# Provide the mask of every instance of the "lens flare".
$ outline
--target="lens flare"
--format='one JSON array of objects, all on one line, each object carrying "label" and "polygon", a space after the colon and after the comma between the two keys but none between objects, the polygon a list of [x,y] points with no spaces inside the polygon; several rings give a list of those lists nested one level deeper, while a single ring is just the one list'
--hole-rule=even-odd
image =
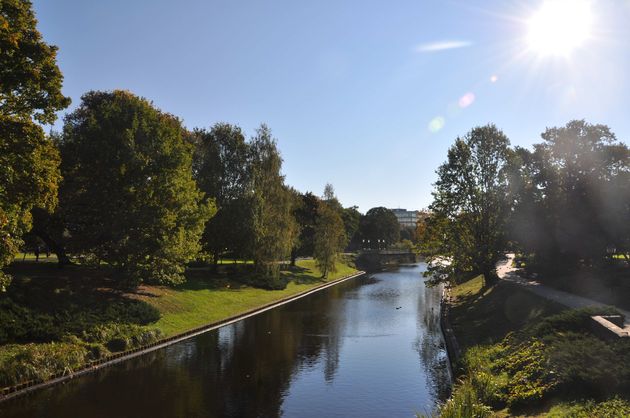
[{"label": "lens flare", "polygon": [[491,83],[496,83],[498,80],[498,76],[496,75],[492,75],[490,78]]},{"label": "lens flare", "polygon": [[466,108],[470,106],[475,100],[475,96],[473,92],[468,92],[460,98],[458,103],[461,109],[462,108]]},{"label": "lens flare", "polygon": [[441,130],[445,125],[445,121],[444,117],[440,116],[435,116],[429,123],[428,128],[430,132],[435,133]]}]

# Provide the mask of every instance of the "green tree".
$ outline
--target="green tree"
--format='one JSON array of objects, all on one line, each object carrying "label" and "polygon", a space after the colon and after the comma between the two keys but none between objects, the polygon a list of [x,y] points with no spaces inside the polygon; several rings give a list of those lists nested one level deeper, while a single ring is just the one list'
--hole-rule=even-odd
[{"label": "green tree", "polygon": [[[32,222],[31,209],[37,208],[51,212],[57,203],[57,193],[59,178],[59,153],[51,142],[47,140],[41,127],[29,121],[21,121],[11,117],[0,116],[0,177],[0,269],[10,263],[20,247],[22,235],[30,230]],[[10,277],[0,270],[0,291],[4,291],[10,282]]]},{"label": "green tree", "polygon": [[293,214],[297,223],[299,231],[299,235],[294,247],[291,252],[291,265],[295,265],[296,257],[308,257],[313,256],[314,250],[315,224],[316,225],[318,207],[320,202],[319,198],[310,192],[297,195],[297,201],[294,207]]},{"label": "green tree", "polygon": [[65,223],[71,237],[70,243],[72,250],[89,261],[106,262],[115,267],[132,285],[145,280],[169,284],[183,282],[184,264],[198,253],[200,246],[199,242],[205,223],[215,212],[213,201],[205,199],[197,187],[192,175],[193,145],[184,140],[184,130],[178,119],[155,108],[150,102],[125,91],[89,92],[83,96],[81,105],[66,117],[61,145],[63,183],[60,189],[60,206]]},{"label": "green tree", "polygon": [[56,119],[56,112],[65,108],[70,104],[70,99],[61,94],[61,89],[63,78],[56,62],[57,47],[45,43],[36,27],[37,25],[31,2],[27,0],[1,0],[0,5],[0,114],[5,117],[12,117],[25,121],[35,120],[42,123],[53,123]]},{"label": "green tree", "polygon": [[343,251],[347,241],[344,225],[339,209],[335,203],[338,202],[334,194],[334,190],[330,184],[327,183],[323,200],[319,202],[315,227],[314,248],[314,257],[317,265],[322,273],[322,277],[326,278],[330,272],[336,272],[336,263],[339,253]]},{"label": "green tree", "polygon": [[359,224],[362,216],[359,211],[357,206],[352,206],[343,209],[342,214],[342,219],[344,224],[345,232],[348,243],[348,247],[351,251],[360,248]]},{"label": "green tree", "polygon": [[249,250],[248,246],[251,236],[250,224],[247,220],[251,218],[250,185],[251,173],[249,147],[239,127],[224,123],[218,123],[209,130],[195,130],[194,137],[196,146],[193,170],[198,186],[207,196],[215,199],[218,210],[217,214],[206,224],[202,240],[204,249],[212,254],[215,266],[219,259],[222,252],[227,250],[234,255],[245,256]]},{"label": "green tree", "polygon": [[619,142],[607,126],[589,124],[582,120],[570,121],[566,126],[549,128],[541,136],[545,142],[535,145],[533,152],[523,149],[516,149],[517,160],[512,171],[511,192],[515,207],[511,223],[512,237],[526,253],[532,253],[536,256],[532,267],[565,271],[577,267],[582,263],[591,264],[605,260],[609,251],[616,250],[622,253],[628,250],[630,241],[630,175],[630,151],[626,145]]},{"label": "green tree", "polygon": [[433,194],[434,200],[430,207],[432,214],[426,226],[424,252],[429,258],[429,273],[436,281],[445,280],[463,280],[478,274],[483,274],[488,285],[496,279],[495,265],[506,248],[505,233],[509,204],[506,198],[508,190],[508,169],[511,156],[508,138],[492,124],[472,129],[463,139],[458,138],[448,152],[448,160],[437,169],[438,178]]},{"label": "green tree", "polygon": [[400,226],[396,217],[392,211],[384,207],[376,207],[369,210],[360,220],[359,231],[365,247],[375,249],[383,248],[398,241],[400,237]]},{"label": "green tree", "polygon": [[298,227],[293,215],[293,200],[290,189],[284,184],[284,177],[281,173],[282,160],[271,132],[266,125],[262,125],[250,142],[252,163],[252,188],[253,192],[252,203],[252,221],[253,241],[251,247],[258,281],[258,285],[274,289],[286,287],[286,283],[280,276],[280,263],[288,257],[298,234]]},{"label": "green tree", "polygon": [[0,5],[0,291],[4,291],[10,282],[10,277],[1,270],[5,266],[12,261],[21,244],[21,236],[31,229],[32,221],[31,210],[37,207],[49,212],[56,206],[59,175],[59,156],[54,146],[45,136],[41,127],[33,122],[50,123],[56,121],[56,112],[68,106],[71,100],[61,94],[61,87],[63,78],[56,62],[56,47],[46,44],[37,29],[31,2],[22,0],[2,0]]}]

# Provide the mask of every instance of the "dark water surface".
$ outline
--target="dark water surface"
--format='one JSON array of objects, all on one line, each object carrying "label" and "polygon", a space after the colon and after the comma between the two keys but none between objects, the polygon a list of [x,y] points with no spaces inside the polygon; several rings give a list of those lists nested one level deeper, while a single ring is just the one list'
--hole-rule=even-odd
[{"label": "dark water surface", "polygon": [[449,378],[443,339],[439,326],[439,289],[425,287],[421,273],[426,265],[420,264],[389,272],[356,278],[256,316],[81,378],[0,405],[0,417],[101,417],[105,418],[120,417],[306,417],[413,417],[416,412],[429,412],[449,390]]}]

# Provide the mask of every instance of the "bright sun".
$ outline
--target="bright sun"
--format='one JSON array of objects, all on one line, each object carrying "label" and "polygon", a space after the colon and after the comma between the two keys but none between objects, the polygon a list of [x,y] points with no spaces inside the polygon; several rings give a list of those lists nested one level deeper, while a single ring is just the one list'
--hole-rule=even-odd
[{"label": "bright sun", "polygon": [[589,0],[545,0],[539,10],[532,15],[528,22],[528,34],[527,41],[529,49],[541,55],[558,55],[567,56],[574,50],[582,45],[591,36],[592,16]]}]

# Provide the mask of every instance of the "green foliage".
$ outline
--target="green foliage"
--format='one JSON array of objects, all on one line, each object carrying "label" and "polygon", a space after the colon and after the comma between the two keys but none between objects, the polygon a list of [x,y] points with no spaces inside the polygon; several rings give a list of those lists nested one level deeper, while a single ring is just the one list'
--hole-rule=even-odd
[{"label": "green foliage", "polygon": [[457,383],[452,397],[438,408],[438,413],[434,415],[443,418],[484,418],[492,416],[492,409],[483,403],[479,395],[478,389],[472,379],[465,379]]},{"label": "green foliage", "polygon": [[133,324],[108,323],[95,326],[83,333],[80,338],[76,336],[66,335],[61,342],[54,342],[39,344],[7,345],[0,347],[0,387],[13,385],[32,380],[45,380],[60,372],[68,373],[83,367],[88,361],[100,359],[114,352],[123,351],[142,346],[158,341],[161,336],[159,330],[152,330]]},{"label": "green foliage", "polygon": [[[510,157],[509,140],[503,133],[492,124],[472,129],[463,139],[458,138],[453,146],[449,149],[447,162],[441,165],[437,171],[438,177],[433,194],[434,200],[430,207],[432,214],[426,226],[425,233],[421,239],[424,243],[423,251],[431,264],[427,275],[433,275],[435,281],[460,280],[483,274],[487,282],[492,282],[495,275],[495,266],[505,248],[505,226],[509,209],[508,203],[505,198],[508,188],[507,168]],[[434,263],[438,259],[448,259],[449,263]]]},{"label": "green foliage", "polygon": [[609,250],[627,251],[630,246],[630,225],[627,221],[630,217],[630,148],[617,140],[613,132],[605,125],[591,125],[582,120],[573,120],[563,127],[548,128],[542,135],[543,143],[535,145],[533,151],[517,148],[511,170],[510,200],[515,202],[510,224],[511,236],[525,253],[534,255],[528,263],[528,270],[544,271],[551,270],[566,273],[584,264],[598,264],[606,262]]},{"label": "green foliage", "polygon": [[56,47],[45,43],[36,27],[37,23],[30,0],[3,0],[0,4],[0,116],[10,117],[29,122],[32,118],[41,123],[53,123],[56,119],[56,112],[65,108],[70,104],[70,99],[62,95],[61,90],[63,77],[56,63]]},{"label": "green foliage", "polygon": [[579,402],[563,403],[552,407],[546,417],[550,418],[618,418],[630,416],[630,401],[618,397],[614,397],[602,402],[596,402],[591,400]]},{"label": "green foliage", "polygon": [[252,187],[253,191],[252,204],[253,219],[252,229],[253,233],[252,252],[257,278],[261,286],[273,289],[280,289],[286,287],[286,281],[280,277],[280,262],[288,257],[298,235],[298,227],[293,216],[293,202],[291,191],[284,185],[284,177],[281,173],[282,160],[270,130],[263,124],[257,131],[257,135],[250,142],[252,161]]},{"label": "green foliage", "polygon": [[73,304],[70,299],[61,309],[45,312],[15,302],[8,297],[0,301],[0,344],[19,342],[46,342],[60,339],[64,336],[69,334],[80,335],[84,330],[92,328],[104,322],[125,322],[133,324],[145,325],[157,321],[161,314],[152,306],[146,303],[138,301],[111,301],[99,304],[93,302],[92,306]]},{"label": "green foliage", "polygon": [[113,352],[129,350],[130,349],[147,345],[154,342],[158,341],[161,336],[161,332],[156,329],[147,329],[135,324],[124,324],[113,322],[98,325],[82,332],[81,339],[88,343],[99,344],[105,346],[108,350]]},{"label": "green foliage", "polygon": [[59,154],[51,142],[45,138],[43,129],[29,120],[20,120],[0,114],[0,236],[0,292],[5,291],[11,279],[1,269],[10,263],[22,244],[22,235],[30,230],[32,224],[31,209],[38,207],[44,210],[52,210],[57,203],[57,187],[60,179],[59,166]]},{"label": "green foliage", "polygon": [[184,139],[184,130],[177,118],[156,109],[150,102],[125,91],[91,92],[84,95],[80,106],[66,117],[61,144],[63,182],[60,191],[61,212],[71,236],[70,245],[74,252],[82,255],[86,262],[106,262],[117,268],[131,284],[148,281],[170,284],[182,283],[185,263],[197,255],[200,249],[200,239],[205,222],[216,212],[212,201],[206,200],[198,189],[192,176],[192,145]]},{"label": "green foliage", "polygon": [[400,237],[400,226],[396,217],[392,211],[384,207],[376,207],[371,209],[360,219],[359,232],[362,240],[366,241],[362,244],[368,248],[377,249],[379,246],[379,240],[381,241],[380,245],[381,249],[398,241]]},{"label": "green foliage", "polygon": [[506,394],[505,398],[507,405],[511,407],[536,404],[542,400],[544,396],[553,391],[559,383],[556,370],[552,365],[548,357],[548,353],[544,344],[535,340],[527,341],[511,347],[509,339],[503,343],[506,347],[507,354],[496,363],[495,370],[500,370],[508,375],[507,383],[505,387]]},{"label": "green foliage", "polygon": [[60,372],[70,372],[83,366],[88,358],[88,350],[80,345],[69,343],[36,344],[14,345],[0,347],[0,387],[8,386],[31,380],[44,380]]},{"label": "green foliage", "polygon": [[295,260],[298,256],[305,257],[310,257],[314,255],[315,235],[315,229],[320,199],[311,192],[307,192],[297,197],[297,201],[294,206],[293,215],[297,223],[299,230],[299,235],[296,244],[291,253],[292,264],[295,264]]},{"label": "green foliage", "polygon": [[[578,399],[584,396],[604,398],[612,395],[625,393],[630,387],[630,343],[624,340],[605,342],[587,332],[590,315],[594,313],[612,313],[608,310],[589,308],[577,310],[568,310],[527,326],[522,330],[508,335],[501,343],[485,346],[475,346],[466,351],[463,362],[468,387],[462,390],[474,389],[475,397],[479,402],[497,409],[507,406],[513,410],[534,407],[551,398]],[[458,397],[459,386],[455,387],[454,397]],[[594,407],[586,405],[585,410]],[[582,405],[575,410],[583,410]]]},{"label": "green foliage", "polygon": [[343,221],[337,209],[332,206],[326,201],[322,201],[319,205],[318,210],[318,215],[315,228],[315,235],[314,256],[316,263],[324,278],[328,276],[329,272],[335,272],[336,261],[339,254],[344,249],[346,242],[346,238]]},{"label": "green foliage", "polygon": [[352,206],[343,209],[342,218],[344,225],[346,236],[350,249],[353,250],[360,248],[360,244],[359,227],[362,214],[358,210],[358,206]]},{"label": "green foliage", "polygon": [[216,264],[221,253],[227,251],[236,256],[247,255],[251,241],[251,210],[250,193],[251,171],[249,147],[239,127],[223,123],[218,123],[212,127],[210,131],[198,130],[194,131],[195,151],[193,165],[194,176],[198,186],[207,197],[215,200],[218,210],[217,214],[207,222],[202,240],[204,249],[212,254]]}]

